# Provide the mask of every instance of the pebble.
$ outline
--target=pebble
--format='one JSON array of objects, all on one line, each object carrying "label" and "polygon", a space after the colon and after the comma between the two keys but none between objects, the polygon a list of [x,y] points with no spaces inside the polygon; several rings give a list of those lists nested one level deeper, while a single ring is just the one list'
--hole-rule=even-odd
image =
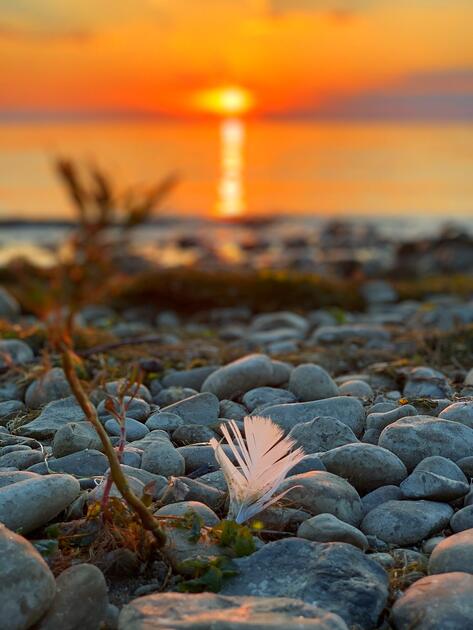
[{"label": "pebble", "polygon": [[82,410],[73,396],[48,403],[42,410],[40,415],[32,421],[21,426],[17,431],[18,434],[29,437],[40,439],[46,439],[54,437],[55,432],[65,425],[71,422],[80,422],[86,420]]},{"label": "pebble", "polygon": [[101,451],[103,447],[100,439],[93,425],[87,421],[82,422],[74,422],[66,424],[56,431],[54,436],[52,448],[54,457],[59,458],[80,451],[87,449],[92,449],[97,451]]},{"label": "pebble", "polygon": [[[125,418],[125,434],[127,443],[142,439],[146,435],[149,433],[149,428],[139,421],[132,418]],[[114,419],[110,419],[105,424],[105,429],[110,436],[120,436],[121,425]]]},{"label": "pebble", "polygon": [[310,421],[319,416],[327,416],[332,417],[351,428],[355,435],[359,436],[363,430],[365,417],[363,405],[356,398],[344,396],[338,396],[336,397],[310,402],[276,405],[268,407],[264,410],[264,415],[280,426],[288,432],[297,424]]},{"label": "pebble", "polygon": [[462,572],[450,572],[439,575],[430,575],[419,580],[408,589],[394,604],[391,615],[391,619],[395,630],[404,630],[408,628],[414,628],[418,630],[465,630],[471,627],[473,616],[473,576]]},{"label": "pebble", "polygon": [[471,454],[473,450],[473,429],[459,423],[428,416],[413,416],[399,419],[384,429],[379,440],[378,444],[396,454],[404,463],[409,471],[413,470],[417,464],[425,458],[434,455],[438,455],[456,461]]},{"label": "pebble", "polygon": [[232,597],[211,593],[192,594],[166,593],[156,593],[133,600],[125,606],[120,614],[118,630],[140,630],[146,627],[167,630],[174,628],[189,630],[201,627],[209,628],[220,627],[222,623],[231,628],[238,628],[243,626],[259,629],[284,630],[302,628],[309,630],[348,630],[347,626],[339,616],[317,607],[307,604],[300,600],[286,597]]},{"label": "pebble", "polygon": [[285,498],[288,505],[304,510],[313,515],[325,513],[332,514],[341,520],[352,525],[356,526],[360,523],[362,516],[362,506],[360,498],[355,489],[344,479],[328,472],[320,471],[314,471],[293,476],[285,480],[278,489],[281,493],[291,487]]},{"label": "pebble", "polygon": [[[259,408],[271,405],[290,403],[297,402],[297,399],[294,393],[285,389],[269,387],[260,387],[252,389],[245,393],[242,400],[247,410],[251,412]],[[223,417],[234,417],[227,415],[223,414]]]},{"label": "pebble", "polygon": [[440,531],[447,526],[454,510],[447,504],[430,501],[390,500],[379,505],[365,515],[361,524],[360,528],[363,533],[376,536],[384,542],[400,546],[414,545]]},{"label": "pebble", "polygon": [[71,393],[70,387],[61,368],[55,367],[45,372],[42,376],[31,383],[28,387],[25,394],[25,402],[27,407],[34,409],[41,407],[52,401],[69,397]]},{"label": "pebble", "polygon": [[339,395],[338,387],[330,376],[321,366],[313,364],[302,364],[292,370],[289,381],[288,389],[294,394],[299,401],[306,402],[334,397]]},{"label": "pebble", "polygon": [[31,450],[27,446],[28,450],[24,450],[7,453],[7,454],[0,456],[0,468],[9,467],[14,467],[20,470],[26,469],[44,460],[44,454],[40,451]]},{"label": "pebble", "polygon": [[174,413],[172,413],[165,411],[158,411],[151,414],[144,425],[151,431],[158,430],[158,429],[171,432],[183,425],[185,421],[179,416]]},{"label": "pebble", "polygon": [[457,572],[463,572],[473,574],[473,529],[468,529],[448,537],[434,548],[430,557],[428,569],[430,574]]},{"label": "pebble", "polygon": [[409,374],[403,390],[403,394],[407,399],[424,398],[450,398],[452,394],[452,390],[444,374],[429,367],[416,367],[411,370]]},{"label": "pebble", "polygon": [[343,324],[335,326],[320,326],[314,333],[311,339],[312,343],[321,345],[330,344],[340,344],[349,342],[352,343],[366,344],[370,342],[387,342],[391,338],[389,333],[384,327],[364,324]]},{"label": "pebble", "polygon": [[165,408],[167,413],[172,413],[181,417],[186,424],[207,425],[211,425],[217,422],[219,415],[219,400],[214,394],[206,392],[207,393],[200,393],[170,405]]},{"label": "pebble", "polygon": [[197,367],[187,370],[175,371],[169,372],[163,377],[162,384],[164,388],[175,387],[190,388],[199,392],[202,386],[202,385],[208,376],[217,370],[219,366],[212,365],[208,366]]},{"label": "pebble", "polygon": [[56,579],[56,595],[52,604],[47,613],[41,620],[36,630],[99,630],[106,615],[108,604],[107,584],[101,570],[92,564],[76,564],[64,570]]},{"label": "pebble", "polygon": [[386,573],[377,563],[372,561],[354,546],[342,543],[316,543],[299,538],[294,538],[269,543],[248,557],[234,560],[238,571],[238,576],[229,578],[225,583],[221,592],[225,595],[269,597],[298,597],[308,604],[317,605],[342,617],[349,627],[374,628],[385,605],[388,593],[388,581]]},{"label": "pebble", "polygon": [[459,467],[451,461],[443,457],[435,456],[426,458],[419,463],[409,477],[402,482],[400,487],[404,497],[416,499],[427,499],[450,502],[467,494],[469,490],[469,485],[465,476]]},{"label": "pebble", "polygon": [[2,370],[12,366],[23,365],[33,361],[34,355],[32,350],[29,345],[22,341],[14,339],[0,339],[0,369]]},{"label": "pebble", "polygon": [[160,407],[163,408],[195,395],[199,393],[194,389],[186,387],[170,387],[162,389],[157,393],[153,395],[153,402]]},{"label": "pebble", "polygon": [[169,440],[163,439],[159,439],[149,443],[144,450],[142,455],[141,468],[158,475],[162,475],[166,477],[173,476],[182,476],[185,472],[185,461],[182,455],[172,444]]},{"label": "pebble", "polygon": [[401,490],[398,486],[392,485],[384,485],[372,491],[362,497],[363,513],[365,515],[379,505],[391,500],[400,500],[404,497]]},{"label": "pebble", "polygon": [[54,577],[46,563],[31,543],[21,536],[8,529],[0,523],[0,618],[0,629],[5,630],[26,630],[38,622],[54,601],[56,590]]},{"label": "pebble", "polygon": [[268,356],[261,354],[251,354],[218,369],[207,377],[201,388],[201,392],[209,392],[215,394],[220,400],[225,399],[231,399],[239,394],[243,394],[256,387],[271,385],[274,378],[272,361]]},{"label": "pebble", "polygon": [[8,422],[11,419],[22,412],[26,409],[24,404],[20,401],[16,400],[9,400],[0,402],[0,425],[5,426]]},{"label": "pebble", "polygon": [[386,485],[399,485],[407,476],[407,470],[403,463],[396,455],[381,447],[369,444],[358,443],[340,446],[320,455],[321,460],[328,471],[346,479],[353,485],[360,494],[366,494],[379,487]]},{"label": "pebble", "polygon": [[450,520],[450,527],[454,533],[457,533],[469,529],[473,529],[473,505],[468,505],[455,513]]},{"label": "pebble", "polygon": [[345,424],[332,417],[323,416],[319,416],[310,421],[297,424],[293,427],[289,433],[289,437],[295,440],[298,446],[301,446],[306,454],[319,453],[330,450],[343,445],[358,442],[357,438],[351,429]]},{"label": "pebble", "polygon": [[218,439],[218,435],[207,426],[187,424],[177,428],[172,434],[172,439],[175,444],[182,445],[209,442],[213,437]]},{"label": "pebble", "polygon": [[51,471],[57,473],[64,473],[78,477],[90,477],[103,475],[108,467],[108,461],[106,457],[102,452],[91,449],[80,451],[55,459],[50,459],[46,462],[42,462],[34,465],[28,469],[34,472],[44,475]]},{"label": "pebble", "polygon": [[354,396],[356,397],[369,399],[373,398],[374,394],[372,387],[367,383],[361,380],[349,380],[340,385],[339,390],[339,394],[342,395]]},{"label": "pebble", "polygon": [[[244,405],[228,400],[221,400],[219,406],[219,417],[221,418],[232,419],[236,421],[242,421],[247,414],[248,416],[248,409]],[[255,389],[250,391],[256,391]],[[274,391],[280,391],[279,389]]]},{"label": "pebble", "polygon": [[454,403],[448,406],[439,414],[439,418],[461,423],[473,429],[473,401],[469,401],[467,402],[460,402]]},{"label": "pebble", "polygon": [[[127,417],[143,422],[145,422],[151,411],[150,405],[145,400],[138,398],[133,398],[129,396],[124,396],[123,400],[125,407],[125,412]],[[120,407],[118,402],[113,399],[109,399],[109,401],[103,400],[98,404],[97,411],[98,415],[102,418],[112,418],[112,416],[106,407],[106,404],[111,404],[118,414],[120,411]]]},{"label": "pebble", "polygon": [[343,542],[351,544],[359,548],[365,552],[368,547],[368,541],[363,533],[353,526],[343,522],[331,514],[319,514],[302,522],[297,531],[297,536],[306,539],[316,542]]},{"label": "pebble", "polygon": [[12,530],[27,533],[41,527],[55,517],[75,500],[79,494],[80,490],[79,481],[70,475],[55,474],[42,477],[33,478],[11,484],[0,489],[0,521]]}]

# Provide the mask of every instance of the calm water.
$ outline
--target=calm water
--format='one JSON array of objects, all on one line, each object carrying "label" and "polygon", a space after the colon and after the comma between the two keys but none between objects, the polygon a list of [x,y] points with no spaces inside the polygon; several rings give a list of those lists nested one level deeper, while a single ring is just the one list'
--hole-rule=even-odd
[{"label": "calm water", "polygon": [[470,216],[473,209],[473,125],[431,125],[292,123],[249,121],[244,124],[194,123],[149,123],[0,125],[0,216],[46,218],[70,216],[68,203],[52,172],[52,158],[59,153],[99,162],[122,186],[131,183],[151,184],[170,171],[178,171],[182,182],[167,201],[167,210],[181,214],[213,215],[219,214],[301,213],[314,216],[339,215],[368,215],[372,217],[434,215],[436,220]]}]

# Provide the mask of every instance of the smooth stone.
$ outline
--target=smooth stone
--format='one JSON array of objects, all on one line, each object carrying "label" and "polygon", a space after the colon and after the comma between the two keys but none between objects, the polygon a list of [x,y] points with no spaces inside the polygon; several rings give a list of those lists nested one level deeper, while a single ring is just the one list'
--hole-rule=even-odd
[{"label": "smooth stone", "polygon": [[182,476],[185,472],[185,460],[181,453],[174,447],[170,441],[161,439],[152,442],[144,449],[141,464],[141,468],[158,475],[162,475],[166,477],[173,476]]},{"label": "smooth stone", "polygon": [[405,630],[409,628],[420,630],[466,630],[471,627],[473,616],[473,576],[463,572],[452,572],[439,575],[430,575],[419,580],[414,584],[394,603],[391,613],[391,620],[395,630]]},{"label": "smooth stone", "polygon": [[61,368],[56,367],[51,369],[30,384],[27,389],[25,395],[25,402],[28,408],[36,409],[43,406],[52,401],[69,397],[71,394],[71,389]]},{"label": "smooth stone", "polygon": [[364,516],[360,528],[363,533],[376,536],[384,542],[402,546],[416,544],[440,531],[448,525],[453,510],[448,504],[422,500],[416,501],[406,501],[390,500],[379,505]]},{"label": "smooth stone", "polygon": [[0,339],[0,370],[6,369],[14,366],[26,364],[34,360],[34,355],[32,350],[29,345],[22,341],[14,339]]},{"label": "smooth stone", "polygon": [[363,381],[359,380],[350,380],[345,382],[339,386],[339,394],[344,395],[353,396],[361,398],[366,398],[371,399],[374,395],[373,390],[369,384]]},{"label": "smooth stone", "polygon": [[351,544],[365,551],[369,545],[365,535],[358,529],[340,520],[331,514],[319,514],[302,522],[297,531],[297,536],[306,539],[316,542],[342,542]]},{"label": "smooth stone", "polygon": [[456,463],[467,478],[472,479],[473,477],[473,455],[458,459]]},{"label": "smooth stone", "polygon": [[430,574],[448,573],[458,571],[473,574],[473,529],[467,529],[448,537],[435,547],[430,557],[428,568]]},{"label": "smooth stone", "polygon": [[308,472],[315,471],[326,471],[326,469],[320,458],[314,454],[308,454],[297,464],[292,468],[289,471],[286,476],[287,477],[297,475]]},{"label": "smooth stone", "polygon": [[108,604],[107,584],[101,570],[91,564],[76,564],[63,571],[56,580],[56,595],[51,607],[38,625],[37,630],[99,630],[105,617]]},{"label": "smooth stone", "polygon": [[199,443],[206,443],[210,441],[210,439],[214,438],[218,439],[218,435],[207,426],[187,424],[177,428],[172,434],[172,441],[178,445],[185,445]]},{"label": "smooth stone", "polygon": [[23,471],[0,472],[0,489],[11,484],[30,479],[36,478],[40,478],[40,475],[29,471],[21,470]]},{"label": "smooth stone", "polygon": [[438,417],[444,419],[461,423],[473,429],[473,401],[469,401],[467,402],[457,402],[450,405],[441,412]]},{"label": "smooth stone", "polygon": [[69,475],[55,474],[27,480],[12,484],[0,489],[0,521],[10,529],[27,533],[44,525],[54,518],[78,497],[80,490],[80,485],[77,479]]},{"label": "smooth stone", "polygon": [[13,400],[23,401],[24,397],[24,392],[25,388],[21,380],[17,381],[9,380],[0,384],[0,402],[8,401]]},{"label": "smooth stone", "polygon": [[428,367],[415,367],[409,374],[402,394],[408,399],[425,398],[449,398],[452,394],[452,390],[444,374],[438,371]]},{"label": "smooth stone", "polygon": [[309,322],[302,316],[289,311],[280,311],[278,312],[261,314],[256,316],[252,321],[250,327],[252,331],[269,331],[280,328],[291,328],[296,330],[305,335],[309,327]]},{"label": "smooth stone", "polygon": [[133,447],[128,445],[124,449],[122,455],[122,463],[130,466],[136,468],[140,468],[142,455],[142,450]]},{"label": "smooth stone", "polygon": [[404,463],[409,471],[413,470],[418,463],[427,457],[437,455],[456,461],[471,454],[473,450],[473,429],[459,423],[428,416],[414,416],[400,419],[384,429],[379,440],[379,445],[396,454]]},{"label": "smooth stone", "polygon": [[[143,486],[154,484],[154,488],[151,493],[156,500],[168,485],[168,481],[166,477],[152,473],[140,468],[134,468],[122,462],[121,467],[128,478],[134,478],[143,484]],[[110,470],[106,470],[106,474],[109,474]]]},{"label": "smooth stone", "polygon": [[153,402],[160,407],[164,408],[175,403],[198,394],[199,392],[194,389],[186,387],[170,387],[162,389],[157,393],[153,395]]},{"label": "smooth stone", "polygon": [[53,602],[55,596],[56,588],[54,577],[48,566],[39,553],[29,541],[0,524],[0,629],[5,630],[27,630],[35,625],[49,608]]},{"label": "smooth stone", "polygon": [[424,541],[422,544],[422,550],[425,554],[430,555],[435,547],[439,544],[444,540],[445,540],[445,536],[443,535],[438,535]]},{"label": "smooth stone", "polygon": [[386,411],[371,412],[367,415],[366,422],[366,429],[376,429],[379,433],[388,426],[400,419],[409,416],[417,416],[417,409],[412,405],[406,405],[408,404]]},{"label": "smooth stone", "polygon": [[0,425],[5,425],[9,420],[13,418],[20,413],[26,410],[26,408],[23,402],[16,400],[9,400],[7,401],[0,402]]},{"label": "smooth stone", "polygon": [[159,429],[172,432],[180,426],[182,426],[185,422],[181,417],[173,413],[165,411],[158,411],[151,414],[146,421],[145,426],[151,431]]},{"label": "smooth stone", "polygon": [[48,403],[42,410],[40,415],[35,419],[19,428],[16,432],[21,435],[34,438],[43,439],[52,438],[58,429],[71,422],[80,422],[86,420],[82,410],[73,396]]},{"label": "smooth stone", "polygon": [[316,630],[348,630],[347,626],[339,616],[298,600],[284,597],[271,598],[267,597],[230,597],[212,593],[191,594],[167,593],[155,593],[133,600],[123,608],[119,617],[118,630],[191,630],[217,628],[229,630],[296,630],[304,628]]},{"label": "smooth stone", "polygon": [[186,424],[211,425],[217,422],[219,415],[219,400],[214,394],[206,392],[197,394],[191,397],[175,403],[166,407],[166,412],[175,414],[181,417]]},{"label": "smooth stone", "polygon": [[372,341],[381,342],[387,342],[390,338],[389,332],[384,328],[380,326],[363,324],[343,324],[334,326],[329,325],[325,326],[320,326],[313,334],[311,340],[314,344],[338,344],[350,342],[356,342],[364,344]]},{"label": "smooth stone", "polygon": [[360,498],[355,489],[345,480],[328,472],[320,471],[314,471],[293,476],[284,480],[277,491],[282,492],[291,488],[285,497],[285,503],[292,507],[305,510],[314,516],[323,513],[332,514],[341,520],[352,525],[356,526],[360,523],[362,516],[362,506]]},{"label": "smooth stone", "polygon": [[[124,396],[123,400],[125,408],[126,417],[132,418],[138,421],[145,422],[151,411],[150,405],[144,400],[140,398],[133,398],[129,396]],[[97,413],[102,418],[113,418],[112,414],[108,410],[106,405],[111,404],[116,413],[120,413],[120,409],[119,402],[112,399],[102,400],[97,407]]]},{"label": "smooth stone", "polygon": [[248,415],[248,409],[244,405],[228,400],[221,400],[219,406],[219,417],[222,418],[232,419],[236,421],[242,421],[244,417]]},{"label": "smooth stone", "polygon": [[[127,443],[142,439],[144,437],[149,433],[149,428],[137,420],[127,417],[125,420],[125,434]],[[121,428],[119,423],[114,419],[110,419],[105,424],[105,428],[108,434],[112,436],[120,436],[120,432]]]},{"label": "smooth stone", "polygon": [[355,435],[359,436],[363,430],[365,414],[363,406],[358,399],[352,397],[342,396],[334,397],[316,401],[299,403],[276,405],[268,407],[264,410],[264,415],[280,426],[288,432],[297,424],[308,422],[317,417],[324,416],[332,417],[351,428]]},{"label": "smooth stone", "polygon": [[316,543],[298,538],[292,538],[269,543],[248,557],[234,560],[239,573],[225,582],[221,592],[225,595],[250,595],[262,597],[298,597],[308,604],[317,605],[342,617],[348,626],[358,626],[362,628],[374,628],[387,601],[388,589],[388,580],[385,571],[376,563],[370,560],[356,547],[342,543]]},{"label": "smooth stone", "polygon": [[185,463],[185,473],[190,474],[202,469],[204,471],[202,474],[216,469],[218,465],[213,448],[209,445],[190,445],[186,446],[182,446],[177,449],[184,459]]},{"label": "smooth stone", "polygon": [[361,499],[363,507],[363,515],[365,515],[379,505],[388,501],[395,500],[400,500],[404,497],[401,490],[398,486],[392,485],[384,485],[386,486],[381,486],[365,495]]},{"label": "smooth stone", "polygon": [[93,425],[87,421],[82,422],[72,422],[65,425],[56,431],[53,441],[52,449],[55,458],[60,458],[82,450],[91,449],[100,452],[103,448],[102,443]]},{"label": "smooth stone", "polygon": [[461,509],[454,514],[450,520],[450,527],[454,533],[458,533],[469,529],[473,529],[473,505],[469,505]]},{"label": "smooth stone", "polygon": [[[260,407],[265,406],[297,402],[296,396],[291,392],[284,389],[269,387],[257,387],[246,392],[242,399],[243,403],[247,409],[251,412]],[[226,415],[223,417],[232,417]]]},{"label": "smooth stone", "polygon": [[108,467],[108,461],[105,455],[101,452],[90,449],[73,453],[57,459],[49,459],[47,463],[43,462],[30,467],[29,470],[36,473],[44,475],[51,471],[57,473],[63,473],[80,477],[89,477],[100,476],[104,474]]},{"label": "smooth stone", "polygon": [[201,392],[209,392],[215,394],[220,400],[225,399],[231,399],[239,394],[243,394],[253,388],[262,386],[271,385],[273,380],[273,365],[271,360],[268,356],[260,354],[252,354],[241,358],[218,369],[207,377],[201,388]]},{"label": "smooth stone", "polygon": [[129,384],[126,379],[117,379],[119,380],[107,382],[104,388],[106,393],[110,395],[110,396],[119,397],[122,392],[134,397],[135,398],[142,399],[148,403],[152,403],[152,396],[150,390],[143,383],[133,383]]},{"label": "smooth stone", "polygon": [[44,460],[44,454],[40,451],[28,449],[30,450],[11,452],[0,457],[0,468],[9,467],[14,467],[20,470],[26,469]]},{"label": "smooth stone", "polygon": [[466,478],[461,470],[455,463],[448,459],[438,456],[434,456],[423,459],[409,476],[409,477],[402,482],[400,487],[405,498],[422,498],[440,501],[450,502],[467,494],[469,490],[469,485]]},{"label": "smooth stone", "polygon": [[215,488],[200,481],[200,479],[194,479],[186,477],[173,477],[169,482],[166,489],[159,497],[160,502],[164,505],[181,501],[194,501],[204,504],[213,510],[218,511],[222,509],[225,503],[227,496],[226,491],[222,491]]},{"label": "smooth stone", "polygon": [[296,424],[289,433],[289,437],[295,440],[298,446],[303,447],[305,453],[308,454],[324,452],[342,445],[358,442],[357,438],[351,429],[346,425],[334,418],[325,416],[321,416],[307,422]]},{"label": "smooth stone", "polygon": [[302,364],[292,370],[289,381],[288,389],[302,402],[331,398],[338,396],[339,392],[337,385],[330,376],[321,366],[313,364]]},{"label": "smooth stone", "polygon": [[210,366],[203,366],[187,370],[167,372],[162,379],[162,384],[164,388],[175,387],[179,387],[190,388],[199,392],[207,377],[218,369],[219,366],[212,365]]},{"label": "smooth stone", "polygon": [[279,328],[268,331],[250,332],[246,339],[250,346],[264,346],[268,351],[270,347],[280,344],[285,344],[289,342],[292,345],[295,341],[299,341],[303,339],[303,334],[299,331],[292,328],[284,327],[286,328]]},{"label": "smooth stone", "polygon": [[[107,482],[106,476],[104,477],[101,482],[90,491],[86,496],[85,501],[89,504],[102,501],[104,495]],[[136,477],[127,475],[126,478],[129,487],[136,496],[141,497],[145,491],[145,484],[140,481]],[[112,483],[109,492],[109,497],[122,499],[122,495],[115,483]],[[149,493],[152,497],[152,493]]]},{"label": "smooth stone", "polygon": [[386,449],[370,444],[358,443],[356,444],[347,444],[333,449],[324,453],[320,454],[320,458],[328,471],[346,479],[351,483],[359,493],[366,494],[379,487],[386,485],[398,485],[407,475],[406,467],[398,457]]}]

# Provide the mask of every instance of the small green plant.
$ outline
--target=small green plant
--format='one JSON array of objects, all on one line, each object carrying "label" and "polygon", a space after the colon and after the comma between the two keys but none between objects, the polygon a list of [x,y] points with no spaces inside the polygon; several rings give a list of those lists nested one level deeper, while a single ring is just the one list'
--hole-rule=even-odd
[{"label": "small green plant", "polygon": [[234,562],[226,556],[221,555],[208,559],[195,559],[183,562],[182,564],[187,570],[191,570],[195,577],[180,582],[177,589],[182,592],[197,593],[206,591],[217,592],[221,590],[223,583],[226,578],[234,576],[238,574]]}]

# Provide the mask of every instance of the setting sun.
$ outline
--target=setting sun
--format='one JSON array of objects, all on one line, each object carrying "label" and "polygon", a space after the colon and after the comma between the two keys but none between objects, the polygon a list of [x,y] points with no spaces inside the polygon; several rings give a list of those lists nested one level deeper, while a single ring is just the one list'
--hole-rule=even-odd
[{"label": "setting sun", "polygon": [[215,114],[227,116],[245,114],[254,106],[255,100],[252,94],[246,89],[236,86],[227,86],[198,92],[193,99],[194,104],[199,110]]}]

